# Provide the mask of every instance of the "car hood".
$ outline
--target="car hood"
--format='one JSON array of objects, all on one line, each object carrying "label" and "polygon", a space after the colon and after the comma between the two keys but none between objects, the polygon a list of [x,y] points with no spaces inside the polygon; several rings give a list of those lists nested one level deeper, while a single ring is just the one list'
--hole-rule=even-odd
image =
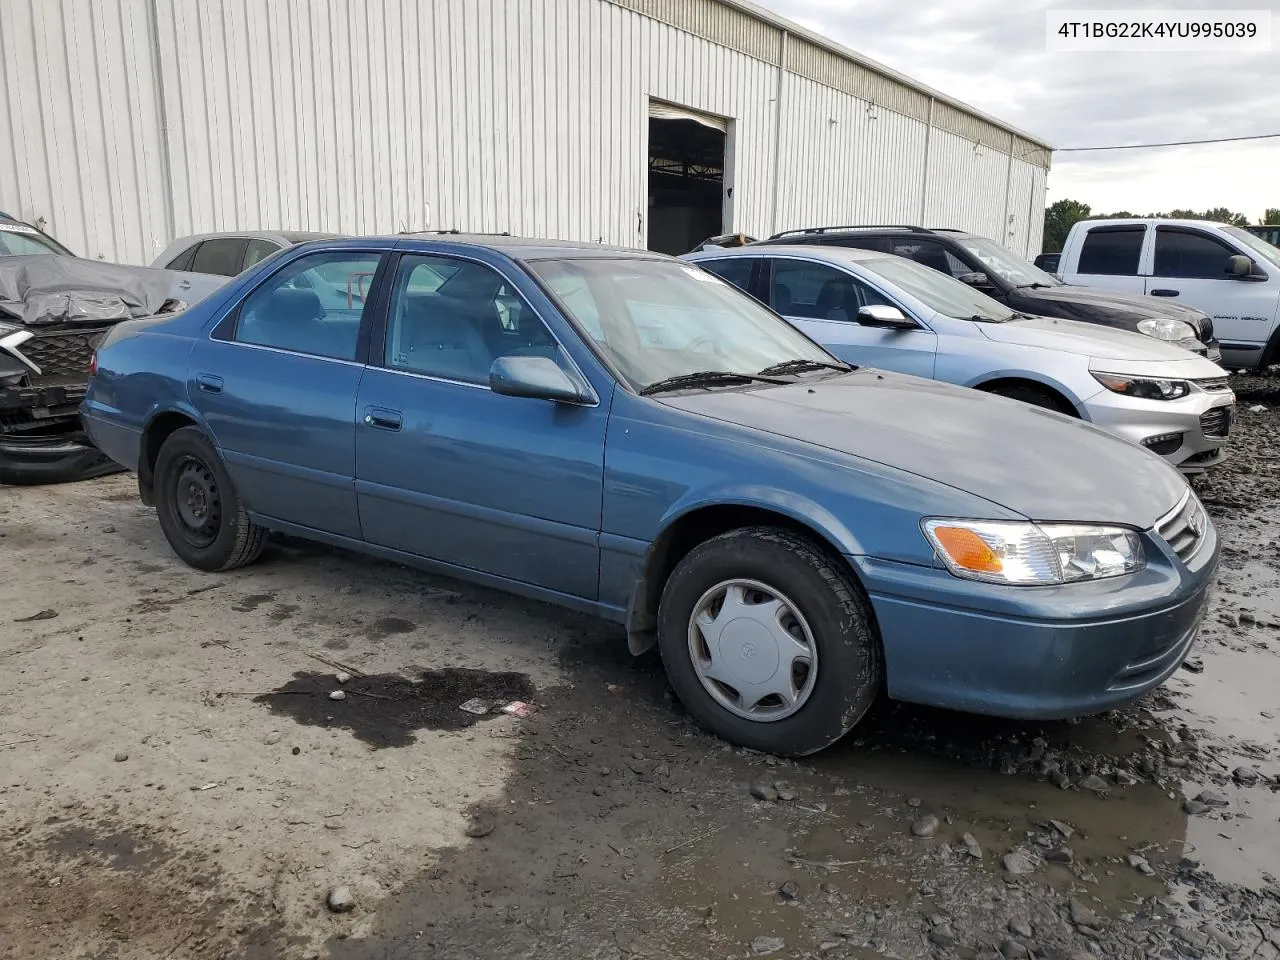
[{"label": "car hood", "polygon": [[790,438],[913,473],[979,496],[1034,520],[1115,523],[1147,529],[1176,505],[1188,488],[1181,476],[1159,457],[1091,426],[1039,408],[934,381],[863,368],[844,376],[786,385],[670,395],[655,398],[670,406],[765,433]]},{"label": "car hood", "polygon": [[1113,319],[1131,319],[1135,322],[1149,318],[1169,318],[1188,322],[1199,332],[1203,332],[1207,322],[1207,315],[1200,310],[1164,299],[1103,289],[1070,285],[1047,287],[1019,287],[1017,293],[1031,313],[1035,313],[1034,303],[1045,303],[1045,313],[1060,317],[1085,321],[1095,321],[1103,316]]},{"label": "car hood", "polygon": [[[1181,362],[1194,356],[1180,346],[1131,331],[1055,318],[1034,317],[997,324],[984,323],[976,324],[983,335],[996,342],[1026,346],[1114,361],[1156,361]],[[1213,371],[1202,375],[1213,376]]]}]

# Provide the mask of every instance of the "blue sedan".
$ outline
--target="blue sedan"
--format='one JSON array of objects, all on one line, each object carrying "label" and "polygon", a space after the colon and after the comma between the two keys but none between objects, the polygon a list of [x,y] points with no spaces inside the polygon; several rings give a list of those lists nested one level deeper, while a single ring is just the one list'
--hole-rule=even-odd
[{"label": "blue sedan", "polygon": [[100,345],[82,414],[94,443],[133,472],[175,553],[197,569],[219,571],[253,562],[271,529],[335,544],[600,615],[623,625],[633,653],[657,645],[674,689],[692,715],[727,740],[768,751],[801,756],[829,745],[854,726],[882,691],[904,700],[1014,717],[1063,717],[1110,708],[1164,682],[1194,642],[1219,554],[1217,535],[1187,483],[1157,456],[1055,413],[939,383],[844,364],[736,288],[693,266],[645,252],[517,239],[394,237],[306,243],[272,257],[180,315],[120,323]]}]

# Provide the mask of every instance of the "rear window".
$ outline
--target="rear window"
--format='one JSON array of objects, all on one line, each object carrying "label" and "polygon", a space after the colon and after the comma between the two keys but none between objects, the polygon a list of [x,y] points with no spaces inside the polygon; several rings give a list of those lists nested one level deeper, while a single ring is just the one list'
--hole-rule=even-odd
[{"label": "rear window", "polygon": [[1141,251],[1146,228],[1140,224],[1132,227],[1106,228],[1096,228],[1088,231],[1083,244],[1077,271],[1081,274],[1137,276]]}]

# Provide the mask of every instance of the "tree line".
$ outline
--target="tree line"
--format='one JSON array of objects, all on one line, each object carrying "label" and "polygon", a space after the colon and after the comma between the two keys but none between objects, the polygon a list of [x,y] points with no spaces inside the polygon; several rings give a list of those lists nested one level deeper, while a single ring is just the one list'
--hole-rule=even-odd
[{"label": "tree line", "polygon": [[[1094,214],[1089,204],[1064,198],[1047,207],[1044,229],[1043,248],[1045,252],[1060,252],[1072,225],[1079,221],[1089,219],[1124,218],[1140,217],[1145,218],[1195,219],[1215,221],[1243,227],[1251,224],[1248,217],[1224,207],[1213,208],[1203,211],[1176,209],[1166,212],[1138,214],[1128,211],[1100,214]],[[1259,225],[1280,224],[1280,208],[1268,208],[1258,221]]]}]

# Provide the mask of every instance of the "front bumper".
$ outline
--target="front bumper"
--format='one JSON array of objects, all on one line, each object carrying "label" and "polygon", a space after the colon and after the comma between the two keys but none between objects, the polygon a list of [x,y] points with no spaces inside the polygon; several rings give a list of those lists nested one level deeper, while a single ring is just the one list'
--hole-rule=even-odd
[{"label": "front bumper", "polygon": [[1230,390],[1207,392],[1196,386],[1189,396],[1173,401],[1139,400],[1104,390],[1081,404],[1080,411],[1084,419],[1133,443],[1144,446],[1187,474],[1202,472],[1224,460],[1234,414],[1235,396]]},{"label": "front bumper", "polygon": [[1164,682],[1181,664],[1191,649],[1208,600],[1220,552],[1216,533],[1210,523],[1196,554],[1185,564],[1152,532],[1142,535],[1149,564],[1143,571],[1126,577],[1052,587],[1013,587],[960,580],[944,570],[860,557],[851,558],[870,594],[883,642],[889,695],[895,699],[964,711],[1017,718],[1058,719],[1097,713],[1125,704]]}]

